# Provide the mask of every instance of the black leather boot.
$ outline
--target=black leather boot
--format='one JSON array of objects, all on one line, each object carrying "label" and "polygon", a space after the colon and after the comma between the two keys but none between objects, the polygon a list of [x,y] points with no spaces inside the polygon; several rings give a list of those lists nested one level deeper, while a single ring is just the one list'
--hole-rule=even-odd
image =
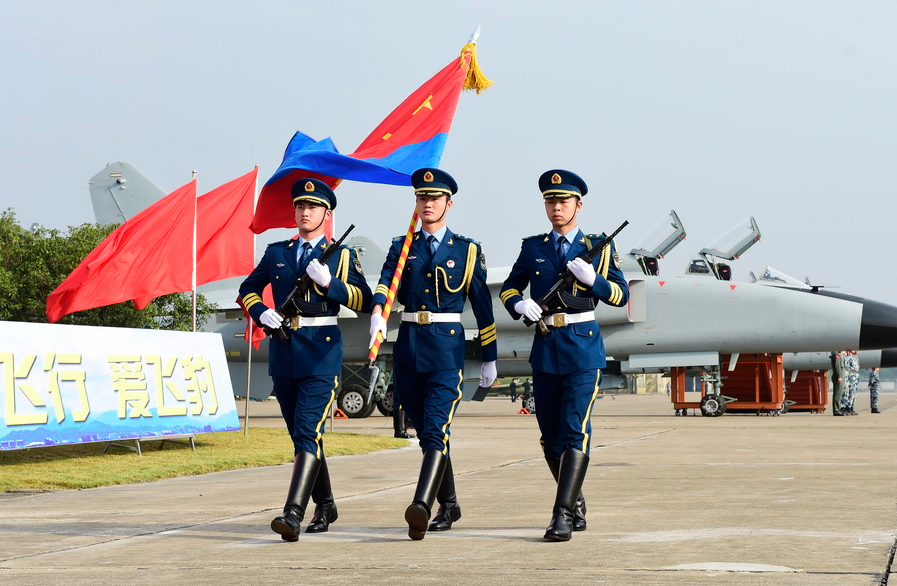
[{"label": "black leather boot", "polygon": [[552,541],[569,541],[573,530],[573,519],[577,496],[580,492],[586,474],[589,458],[581,451],[570,448],[563,453],[560,462],[558,477],[558,486],[552,519],[544,535],[544,539]]},{"label": "black leather boot", "polygon": [[434,502],[444,474],[447,458],[438,450],[428,450],[423,455],[423,459],[416,491],[412,503],[406,508],[405,519],[409,526],[408,533],[409,537],[414,540],[422,540],[427,530],[433,502]]},{"label": "black leather boot", "polygon": [[407,432],[407,418],[406,413],[402,408],[397,408],[392,411],[393,413],[394,437],[399,438],[411,439],[415,437],[414,435]]},{"label": "black leather boot", "polygon": [[322,454],[320,461],[320,466],[315,483],[311,492],[311,496],[316,505],[314,514],[310,522],[305,531],[308,533],[328,532],[329,525],[337,520],[338,514],[332,491],[326,460]]},{"label": "black leather boot", "polygon": [[306,452],[300,452],[294,461],[293,472],[287,499],[282,515],[275,518],[270,524],[273,531],[280,534],[284,541],[298,541],[300,527],[312,489],[315,483],[320,464],[320,460],[313,454]]},{"label": "black leather boot", "polygon": [[446,459],[446,464],[441,483],[437,492],[436,498],[440,505],[433,519],[428,528],[429,531],[446,531],[451,529],[453,523],[457,521],[461,518],[461,510],[457,500],[453,475],[452,460],[450,457]]},{"label": "black leather boot", "polygon": [[[586,504],[582,492],[580,491],[574,508],[573,531],[583,531],[587,529],[586,513],[587,511]],[[552,459],[546,458],[546,461],[556,482],[557,483],[560,465],[560,459]]]}]

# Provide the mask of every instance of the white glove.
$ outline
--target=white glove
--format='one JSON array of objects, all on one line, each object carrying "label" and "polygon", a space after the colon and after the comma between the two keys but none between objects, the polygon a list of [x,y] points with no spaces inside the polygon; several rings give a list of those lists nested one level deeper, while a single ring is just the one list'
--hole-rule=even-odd
[{"label": "white glove", "polygon": [[321,265],[318,259],[312,259],[307,266],[306,272],[315,283],[324,288],[328,288],[331,280],[331,275],[329,267],[325,265]]},{"label": "white glove", "polygon": [[376,341],[377,334],[380,332],[385,342],[387,334],[387,323],[379,312],[371,315],[370,330],[371,337],[368,348],[372,348]]},{"label": "white glove", "polygon": [[480,387],[491,387],[497,377],[496,361],[490,361],[482,363],[481,370]]},{"label": "white glove", "polygon": [[597,273],[592,265],[581,258],[575,258],[567,263],[567,267],[576,278],[586,286],[591,288],[595,282]]},{"label": "white glove", "polygon": [[283,317],[273,309],[268,308],[260,317],[259,321],[264,325],[270,328],[274,328],[275,329],[281,327],[283,321]]},{"label": "white glove", "polygon": [[534,322],[539,320],[542,316],[543,312],[542,308],[532,299],[525,299],[518,302],[514,305],[514,310],[525,317]]}]

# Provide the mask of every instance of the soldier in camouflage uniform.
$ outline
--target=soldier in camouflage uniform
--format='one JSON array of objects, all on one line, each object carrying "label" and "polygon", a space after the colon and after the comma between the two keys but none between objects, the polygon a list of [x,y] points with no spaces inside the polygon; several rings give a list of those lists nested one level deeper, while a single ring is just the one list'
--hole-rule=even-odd
[{"label": "soldier in camouflage uniform", "polygon": [[842,410],[847,414],[852,415],[858,415],[854,409],[859,381],[859,365],[858,352],[851,350],[846,353],[845,360],[845,369],[847,372],[847,389]]},{"label": "soldier in camouflage uniform", "polygon": [[832,383],[833,387],[832,402],[833,416],[840,416],[844,415],[842,408],[846,387],[846,377],[847,375],[844,360],[845,353],[841,352],[833,352],[831,355],[832,369]]},{"label": "soldier in camouflage uniform", "polygon": [[880,379],[879,368],[872,368],[869,379],[870,402],[871,408],[871,413],[875,414],[880,413],[878,406],[880,387]]}]

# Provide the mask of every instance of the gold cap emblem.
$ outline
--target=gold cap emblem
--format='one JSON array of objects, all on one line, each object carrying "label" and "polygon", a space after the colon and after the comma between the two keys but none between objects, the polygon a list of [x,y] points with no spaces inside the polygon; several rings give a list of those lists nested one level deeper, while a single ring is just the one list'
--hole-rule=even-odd
[{"label": "gold cap emblem", "polygon": [[551,184],[556,185],[558,185],[562,183],[562,179],[560,175],[558,173],[554,173],[551,177]]},{"label": "gold cap emblem", "polygon": [[313,192],[315,191],[315,187],[313,183],[311,181],[307,181],[303,189],[307,192]]},{"label": "gold cap emblem", "polygon": [[431,171],[426,171],[423,177],[423,178],[425,182],[433,182],[434,180],[434,176]]}]

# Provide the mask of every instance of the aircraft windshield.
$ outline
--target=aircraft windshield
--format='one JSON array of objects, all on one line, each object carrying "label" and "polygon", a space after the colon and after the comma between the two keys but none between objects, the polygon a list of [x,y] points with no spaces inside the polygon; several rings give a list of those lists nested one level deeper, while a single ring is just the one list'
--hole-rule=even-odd
[{"label": "aircraft windshield", "polygon": [[797,279],[769,266],[768,265],[757,280],[759,282],[769,284],[794,286],[809,289],[810,287]]},{"label": "aircraft windshield", "polygon": [[662,258],[680,242],[685,239],[685,230],[675,211],[671,210],[669,214],[655,226],[651,230],[630,253],[637,255],[656,258]]}]

